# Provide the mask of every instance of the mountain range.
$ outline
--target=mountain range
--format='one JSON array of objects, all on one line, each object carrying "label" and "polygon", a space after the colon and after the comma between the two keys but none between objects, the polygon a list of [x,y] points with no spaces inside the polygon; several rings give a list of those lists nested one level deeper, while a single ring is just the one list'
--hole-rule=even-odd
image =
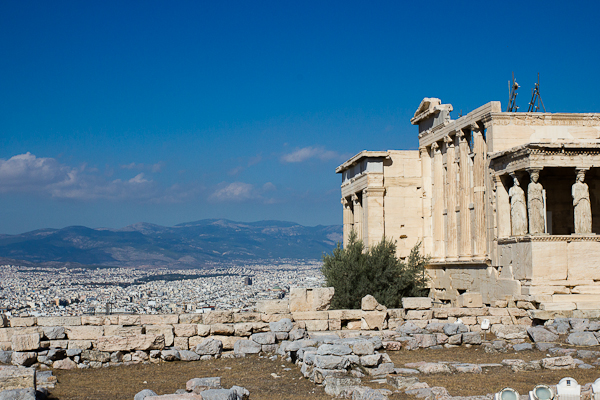
[{"label": "mountain range", "polygon": [[285,259],[300,260],[319,260],[324,252],[330,252],[342,238],[342,225],[308,227],[285,221],[263,221],[248,223],[219,219],[207,219],[168,227],[147,223],[138,223],[119,229],[98,228],[94,229],[81,226],[72,226],[61,229],[42,229],[15,235],[0,235],[0,263],[11,263],[21,261],[49,266],[80,265],[133,267],[142,268],[165,267],[174,269],[207,267],[212,265],[269,262]]}]

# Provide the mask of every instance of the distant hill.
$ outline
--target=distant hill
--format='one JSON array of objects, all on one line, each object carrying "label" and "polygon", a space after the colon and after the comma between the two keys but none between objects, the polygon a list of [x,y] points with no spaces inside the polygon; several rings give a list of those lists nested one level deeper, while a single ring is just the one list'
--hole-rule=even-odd
[{"label": "distant hill", "polygon": [[313,260],[320,259],[323,252],[330,252],[337,242],[342,240],[342,225],[308,227],[285,221],[262,221],[250,223],[237,222],[223,219],[207,219],[167,227],[146,223],[138,223],[119,229],[93,229],[81,226],[72,226],[61,229],[41,229],[17,235],[0,235],[0,258],[21,260],[58,266],[64,263],[91,265],[134,267],[198,268],[219,263],[257,262],[281,259],[294,259]]}]

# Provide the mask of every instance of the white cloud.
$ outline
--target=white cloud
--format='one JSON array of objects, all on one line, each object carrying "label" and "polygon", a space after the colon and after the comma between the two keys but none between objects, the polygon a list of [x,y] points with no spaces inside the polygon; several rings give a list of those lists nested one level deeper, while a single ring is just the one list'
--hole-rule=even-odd
[{"label": "white cloud", "polygon": [[223,183],[209,196],[209,200],[216,202],[220,201],[229,202],[236,202],[255,201],[267,203],[271,203],[275,200],[269,198],[265,198],[264,195],[267,192],[277,191],[274,184],[270,182],[265,183],[262,187],[258,188],[252,184],[241,182],[232,182],[231,184]]},{"label": "white cloud", "polygon": [[[150,202],[172,202],[188,198],[191,193],[198,193],[198,188],[184,188],[174,185],[167,189],[161,187],[151,179],[146,177],[144,173],[140,173],[129,179],[108,179],[111,174],[103,174],[95,168],[89,168],[84,164],[77,168],[63,164],[53,158],[39,158],[29,153],[14,156],[7,160],[0,159],[0,193],[31,193],[58,198],[80,200],[93,200],[97,199],[114,200],[134,200]],[[128,167],[133,164],[129,164],[123,169],[133,169]]]},{"label": "white cloud", "polygon": [[312,147],[307,147],[301,148],[289,153],[285,154],[279,159],[285,163],[296,163],[305,161],[309,159],[315,158],[323,161],[336,160],[336,159],[340,160],[346,158],[346,156],[334,151],[328,150],[322,147]]},{"label": "white cloud", "polygon": [[158,163],[152,164],[137,163],[133,162],[129,164],[121,165],[121,169],[136,170],[148,170],[154,173],[160,172],[164,166],[166,164],[162,161],[159,161]]}]

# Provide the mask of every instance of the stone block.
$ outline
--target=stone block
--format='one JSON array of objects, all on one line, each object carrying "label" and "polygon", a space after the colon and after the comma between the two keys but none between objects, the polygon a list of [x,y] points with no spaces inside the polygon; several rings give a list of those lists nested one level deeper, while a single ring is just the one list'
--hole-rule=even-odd
[{"label": "stone block", "polygon": [[387,311],[363,311],[362,314],[361,325],[361,329],[366,330],[383,330],[385,323],[387,315]]},{"label": "stone block", "polygon": [[234,350],[234,346],[236,342],[242,339],[241,337],[233,336],[212,336],[208,338],[212,338],[221,341],[223,346],[223,350]]},{"label": "stone block", "polygon": [[15,330],[14,328],[0,328],[0,342],[10,342]]},{"label": "stone block", "polygon": [[571,302],[557,303],[552,302],[548,303],[540,303],[540,310],[549,311],[566,311],[575,310],[576,308],[576,304]]},{"label": "stone block", "polygon": [[327,311],[309,311],[305,312],[296,312],[292,313],[292,314],[294,321],[307,320],[327,320],[329,319],[329,315]]},{"label": "stone block", "polygon": [[415,309],[430,309],[432,306],[432,299],[428,297],[405,297],[401,299],[404,310]]},{"label": "stone block", "polygon": [[260,314],[261,316],[261,322],[267,323],[276,322],[282,319],[287,318],[291,320],[293,318],[291,313],[280,313],[278,314]]},{"label": "stone block", "polygon": [[186,337],[195,336],[197,332],[197,324],[177,324],[173,325],[173,327],[174,332],[175,336],[182,337]]},{"label": "stone block", "polygon": [[50,340],[64,339],[66,337],[65,332],[65,328],[63,327],[41,327],[42,335],[44,337]]},{"label": "stone block", "polygon": [[235,331],[234,328],[233,324],[224,324],[219,323],[211,325],[211,330],[210,334],[213,335],[227,335],[225,336],[233,335]]},{"label": "stone block", "polygon": [[13,351],[19,352],[24,351],[37,350],[40,346],[40,338],[39,334],[36,333],[32,334],[18,335],[13,335],[11,339],[11,347]]},{"label": "stone block", "polygon": [[11,342],[0,342],[0,351],[10,351],[12,346]]},{"label": "stone block", "polygon": [[211,329],[210,325],[198,324],[197,327],[197,335],[200,336],[208,336],[210,333],[210,329]]},{"label": "stone block", "polygon": [[181,350],[188,350],[189,348],[189,338],[187,337],[175,337],[174,340],[174,347],[175,347]]},{"label": "stone block", "polygon": [[212,311],[203,314],[203,322],[205,325],[222,324],[233,323],[233,311]]},{"label": "stone block", "polygon": [[[350,320],[360,320],[362,316],[362,312],[363,311],[359,310],[349,309],[351,310],[330,310],[328,311],[328,315],[329,319]],[[388,312],[390,311],[389,309]]]},{"label": "stone block", "polygon": [[164,337],[166,347],[172,346],[174,338],[173,327],[172,325],[146,325],[145,330],[146,334],[155,335],[163,335]]},{"label": "stone block", "polygon": [[109,336],[133,336],[142,334],[142,326],[127,326],[125,327],[121,325],[108,325],[104,327],[104,335]]},{"label": "stone block", "polygon": [[234,319],[234,323],[256,322],[261,322],[261,314],[256,312],[240,312],[238,313],[234,313],[233,315]]},{"label": "stone block", "polygon": [[264,322],[255,322],[250,324],[252,324],[252,330],[254,333],[261,332],[265,332],[270,331],[269,324]]},{"label": "stone block", "polygon": [[406,313],[406,319],[409,320],[429,320],[433,318],[433,311],[431,310],[407,310]]},{"label": "stone block", "polygon": [[155,314],[157,315],[149,314],[140,315],[140,325],[156,325],[158,326],[163,325],[171,325],[179,323],[179,314]]},{"label": "stone block", "polygon": [[65,332],[67,336],[70,340],[93,340],[103,336],[104,332],[104,327],[100,326],[69,326],[65,327]]},{"label": "stone block", "polygon": [[36,369],[17,366],[0,366],[0,392],[13,389],[36,388]]},{"label": "stone block", "polygon": [[289,311],[291,312],[318,311],[328,310],[334,293],[334,287],[329,287],[325,288],[290,288]]},{"label": "stone block", "polygon": [[14,365],[28,367],[36,363],[37,361],[37,352],[21,352],[13,351],[12,354],[11,363]]},{"label": "stone block", "polygon": [[489,308],[488,310],[489,316],[509,316],[509,312],[507,308]]},{"label": "stone block", "polygon": [[251,323],[238,323],[234,324],[234,332],[235,336],[241,336],[246,337],[251,335],[253,330],[253,324]]},{"label": "stone block", "polygon": [[9,322],[11,327],[28,327],[36,325],[36,318],[34,317],[14,317],[9,320]]},{"label": "stone block", "polygon": [[77,326],[81,325],[81,317],[77,316],[64,316],[62,317],[37,317],[37,326]]},{"label": "stone block", "polygon": [[481,293],[472,292],[470,293],[463,293],[457,297],[457,307],[479,308],[483,308],[483,302]]},{"label": "stone block", "polygon": [[162,350],[165,346],[165,340],[163,335],[146,334],[128,337],[118,336],[104,336],[98,339],[95,347],[100,351],[108,352],[140,350],[140,351],[155,350]]},{"label": "stone block", "polygon": [[469,316],[471,317],[462,317],[461,320],[462,320],[464,325],[468,325],[469,326],[478,324],[477,323],[477,317],[473,316]]},{"label": "stone block", "polygon": [[502,339],[508,340],[515,339],[526,339],[528,336],[527,327],[518,325],[492,325],[491,331],[497,338]]},{"label": "stone block", "polygon": [[362,325],[362,321],[361,320],[357,321],[351,320],[353,321],[349,321],[343,328],[343,329],[352,330],[361,330]]},{"label": "stone block", "polygon": [[288,300],[264,300],[256,302],[256,308],[259,313],[272,314],[285,314],[289,313],[289,304]]},{"label": "stone block", "polygon": [[188,313],[186,314],[179,314],[179,324],[199,324],[203,323],[203,314],[201,313]]},{"label": "stone block", "polygon": [[[405,317],[405,310],[400,308],[401,309],[387,309],[388,318],[393,319],[404,319]],[[330,316],[331,318],[331,313]]]},{"label": "stone block", "polygon": [[329,330],[334,331],[341,330],[342,328],[342,321],[340,320],[329,319]]},{"label": "stone block", "polygon": [[87,349],[91,349],[93,345],[91,340],[68,340],[68,344],[67,348],[70,349],[81,349],[83,350]]},{"label": "stone block", "polygon": [[364,311],[375,311],[379,305],[379,304],[375,298],[371,295],[365,295],[361,300],[361,310]]},{"label": "stone block", "polygon": [[328,320],[306,320],[304,321],[306,328],[307,331],[325,331],[329,330],[329,327]]},{"label": "stone block", "polygon": [[68,347],[68,340],[50,340],[49,342],[49,346],[50,348],[67,349]]},{"label": "stone block", "polygon": [[[82,325],[92,325],[96,326],[109,325],[111,324],[111,320],[109,316],[98,316],[82,315],[81,317],[81,321]],[[118,323],[118,316],[116,322]]]},{"label": "stone block", "polygon": [[118,325],[128,326],[141,325],[141,316],[139,315],[119,315],[118,318]]}]

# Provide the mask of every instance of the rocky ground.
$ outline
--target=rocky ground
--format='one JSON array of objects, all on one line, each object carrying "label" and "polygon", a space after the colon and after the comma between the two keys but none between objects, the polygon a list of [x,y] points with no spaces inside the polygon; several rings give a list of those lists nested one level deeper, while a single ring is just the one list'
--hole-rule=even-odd
[{"label": "rocky ground", "polygon": [[[137,365],[86,370],[54,371],[59,380],[55,389],[51,390],[51,399],[59,400],[82,399],[132,399],[138,391],[148,388],[159,394],[173,393],[178,389],[184,388],[187,380],[198,377],[220,376],[224,386],[238,385],[249,389],[251,399],[332,399],[324,391],[323,386],[316,385],[303,377],[299,367],[280,358],[273,360],[253,355],[238,359],[220,359],[204,361],[163,363],[152,365]],[[418,374],[419,380],[432,386],[444,386],[452,396],[482,395],[495,392],[509,385],[524,395],[539,383],[554,385],[562,378],[568,376],[574,378],[582,385],[596,380],[600,375],[598,368],[586,369],[550,370],[546,369],[516,372],[508,366],[483,367],[481,373],[462,373]],[[548,357],[548,353],[535,350],[501,353],[485,353],[483,347],[460,347],[449,349],[427,349],[408,351],[388,351],[389,356],[397,367],[412,366],[419,362],[458,362],[466,364],[499,364],[508,359],[520,359],[526,362],[539,360]],[[395,389],[385,383],[363,379],[363,384],[376,388]],[[389,399],[406,399],[411,397],[403,393],[394,393]]]}]

